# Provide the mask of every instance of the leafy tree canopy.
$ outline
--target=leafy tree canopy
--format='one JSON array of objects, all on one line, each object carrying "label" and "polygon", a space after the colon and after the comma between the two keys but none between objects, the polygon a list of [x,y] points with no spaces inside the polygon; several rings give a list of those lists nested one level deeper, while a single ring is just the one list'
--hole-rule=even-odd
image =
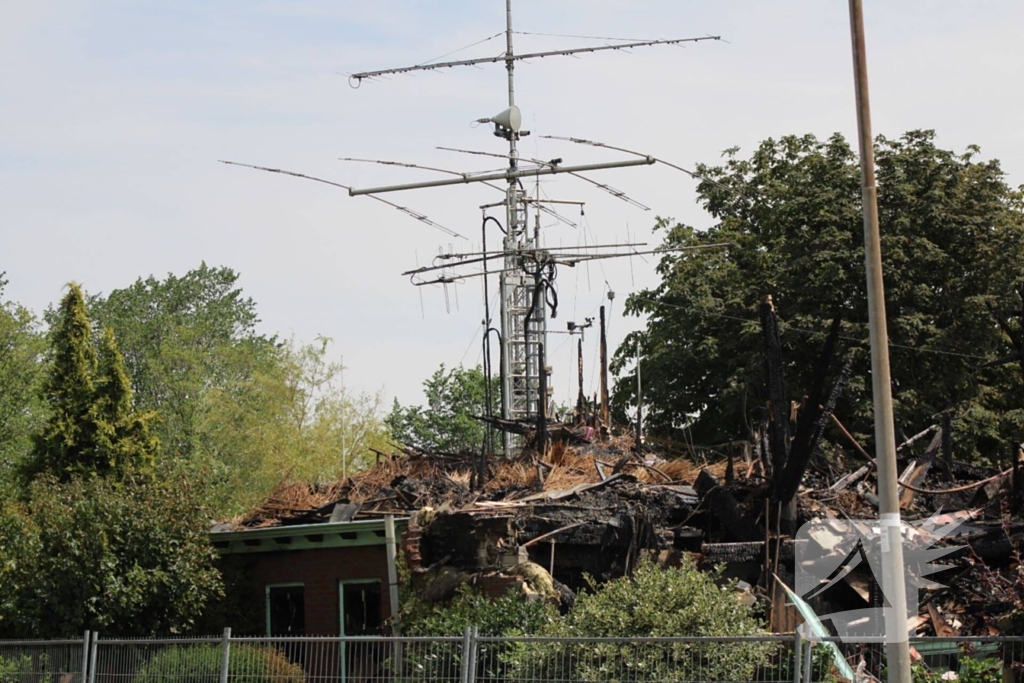
[{"label": "leafy tree canopy", "polygon": [[321,338],[314,343],[304,344],[290,340],[276,349],[272,362],[258,367],[245,387],[214,388],[208,391],[204,407],[204,418],[199,427],[204,437],[205,459],[213,471],[213,499],[218,511],[229,513],[246,512],[285,478],[306,482],[331,481],[364,468],[372,456],[371,447],[381,450],[387,447],[386,429],[381,413],[381,395],[347,390],[341,383],[342,365],[329,359],[329,339]]},{"label": "leafy tree canopy", "polygon": [[160,411],[163,418],[156,430],[167,456],[191,458],[207,447],[203,425],[207,417],[207,395],[213,390],[242,393],[255,375],[274,361],[277,347],[276,340],[256,333],[255,327],[259,321],[253,300],[244,296],[237,284],[238,274],[229,268],[213,268],[204,263],[180,277],[170,274],[162,281],[152,276],[91,300],[91,308],[100,325],[112,328],[117,337],[137,403],[143,409]]},{"label": "leafy tree canopy", "polygon": [[[427,402],[425,406],[402,406],[396,399],[386,421],[393,437],[400,442],[428,450],[446,452],[480,451],[485,432],[484,424],[473,417],[486,414],[486,379],[480,366],[469,369],[459,366],[448,370],[442,363],[436,372],[422,384]],[[498,380],[492,380],[491,391],[492,405],[496,404],[500,395]]]},{"label": "leafy tree canopy", "polygon": [[[771,294],[780,314],[787,387],[797,401],[809,385],[813,362],[831,318],[841,314],[843,339],[849,348],[864,349],[837,414],[860,437],[870,441],[872,428],[860,182],[857,156],[839,134],[823,141],[809,135],[766,140],[747,159],[730,149],[722,166],[700,165],[699,201],[717,222],[706,230],[660,220],[665,247],[727,246],[666,254],[659,264],[660,285],[631,295],[626,312],[649,316],[646,330],[629,336],[615,354],[613,369],[620,372],[635,358],[634,341],[641,341],[646,424],[654,431],[670,437],[686,427],[698,444],[728,441],[750,431],[765,403],[762,346],[756,306]],[[913,131],[897,139],[878,138],[875,147],[896,425],[909,433],[932,423],[940,411],[951,410],[958,458],[995,457],[1005,447],[1003,439],[1024,437],[1021,369],[1016,363],[982,368],[986,359],[1000,358],[1013,350],[988,307],[1003,315],[1019,310],[1024,258],[1024,220],[1021,191],[1008,187],[998,161],[979,160],[976,146],[961,154],[937,148],[932,131]],[[621,381],[614,394],[620,405],[636,401],[632,381]]]},{"label": "leafy tree canopy", "polygon": [[0,272],[0,385],[3,389],[0,393],[0,482],[11,483],[13,469],[23,461],[32,447],[30,435],[39,425],[45,411],[39,394],[42,371],[41,358],[45,350],[45,341],[39,330],[36,318],[28,309],[12,302],[3,302],[2,295],[6,282]]},{"label": "leafy tree canopy", "polygon": [[166,635],[187,632],[209,601],[221,592],[220,577],[213,563],[214,552],[208,538],[209,514],[203,503],[203,491],[186,470],[164,471],[154,478],[124,483],[105,477],[73,477],[64,483],[49,475],[41,475],[29,486],[29,501],[0,503],[0,542],[6,559],[0,565],[0,637],[72,637],[89,628],[122,636]]},{"label": "leafy tree canopy", "polygon": [[310,344],[259,334],[256,304],[238,286],[239,275],[230,268],[202,265],[180,277],[170,273],[163,281],[150,276],[91,302],[98,319],[116,332],[138,405],[159,411],[163,419],[157,428],[166,458],[183,458],[204,469],[212,484],[210,501],[218,515],[247,511],[285,477],[310,481],[336,478],[365,464],[370,446],[383,447],[384,431],[378,395],[345,391],[340,381],[341,365],[330,358],[329,340],[322,338]]}]

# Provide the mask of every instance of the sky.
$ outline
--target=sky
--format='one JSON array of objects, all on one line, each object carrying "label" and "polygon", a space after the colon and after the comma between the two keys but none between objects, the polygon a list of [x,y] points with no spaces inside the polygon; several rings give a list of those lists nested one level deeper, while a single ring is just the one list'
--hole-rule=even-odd
[{"label": "sky", "polygon": [[[183,274],[203,262],[239,271],[239,284],[257,303],[263,332],[306,340],[328,335],[335,358],[343,358],[348,388],[419,403],[421,382],[440,365],[480,363],[481,286],[478,278],[457,286],[416,288],[400,272],[429,263],[440,251],[478,249],[482,205],[502,198],[480,185],[412,191],[387,197],[470,239],[455,239],[375,201],[320,184],[218,164],[223,159],[287,169],[361,187],[434,179],[428,171],[338,161],[343,156],[402,161],[463,171],[499,169],[501,160],[441,151],[438,146],[504,153],[506,143],[471,122],[505,109],[507,81],[501,64],[391,77],[352,88],[345,73],[502,53],[505,5],[501,0],[221,0],[217,2],[136,0],[9,0],[0,4],[0,269],[9,281],[3,296],[40,311],[60,297],[67,282],[78,281],[91,293],[105,293],[149,275]],[[843,135],[854,141],[856,129],[847,3],[840,0],[689,2],[663,0],[513,0],[516,52],[607,44],[611,38],[656,39],[719,35],[725,40],[520,62],[516,70],[516,100],[531,135],[521,142],[522,154],[574,164],[622,159],[622,155],[538,137],[552,135],[586,138],[645,152],[686,167],[718,161],[727,147],[749,153],[762,139],[790,134]],[[1000,158],[1010,184],[1024,183],[1024,95],[1016,85],[1024,66],[1018,35],[1024,7],[1018,0],[864,2],[874,132],[892,137],[912,129],[936,129],[939,144],[958,151],[977,143],[985,158]],[[585,201],[585,216],[568,206],[562,212],[579,227],[543,220],[548,246],[637,241],[658,245],[655,217],[669,217],[700,228],[714,223],[696,201],[694,180],[665,166],[596,171],[591,176],[651,208],[640,210],[579,180],[557,176],[540,184],[545,197]],[[609,339],[613,346],[644,321],[620,315],[626,294],[657,283],[653,260],[635,257],[560,270],[557,331],[610,305]],[[557,401],[572,404],[575,393],[573,343],[560,333],[548,343]],[[584,351],[585,391],[596,390],[596,334],[587,334]]]}]

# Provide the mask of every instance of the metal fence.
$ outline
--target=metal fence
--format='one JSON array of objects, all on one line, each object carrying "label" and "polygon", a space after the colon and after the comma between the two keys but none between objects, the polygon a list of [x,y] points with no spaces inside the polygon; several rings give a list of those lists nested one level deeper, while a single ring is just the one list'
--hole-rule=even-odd
[{"label": "metal fence", "polygon": [[87,663],[90,646],[89,634],[87,632],[82,639],[36,641],[0,640],[0,683],[86,683],[88,671]]},{"label": "metal fence", "polygon": [[[515,683],[671,683],[743,681],[758,683],[805,683],[843,680],[851,669],[881,676],[885,664],[882,645],[808,643],[796,635],[737,637],[603,638],[484,637],[469,629],[460,637],[433,638],[391,637],[309,637],[275,638],[232,637],[228,629],[222,636],[205,638],[106,639],[89,632],[80,639],[40,641],[0,641],[0,683],[427,683]],[[914,639],[910,642],[916,652],[915,681],[938,683],[950,680],[949,671],[975,683],[1013,683],[1024,680],[1024,637]],[[850,666],[846,670],[837,659],[841,657]]]}]

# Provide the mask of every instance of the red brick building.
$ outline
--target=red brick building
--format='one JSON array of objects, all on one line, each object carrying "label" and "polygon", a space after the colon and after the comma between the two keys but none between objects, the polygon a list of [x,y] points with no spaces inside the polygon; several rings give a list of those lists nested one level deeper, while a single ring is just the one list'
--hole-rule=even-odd
[{"label": "red brick building", "polygon": [[[386,632],[391,609],[385,523],[383,519],[365,520],[256,528],[236,530],[217,526],[211,533],[211,541],[225,563],[230,564],[236,573],[244,572],[248,585],[245,592],[248,612],[263,618],[248,630],[261,631],[257,635],[283,636],[294,635],[368,635]],[[395,519],[396,545],[400,543],[407,524],[406,519]]]}]

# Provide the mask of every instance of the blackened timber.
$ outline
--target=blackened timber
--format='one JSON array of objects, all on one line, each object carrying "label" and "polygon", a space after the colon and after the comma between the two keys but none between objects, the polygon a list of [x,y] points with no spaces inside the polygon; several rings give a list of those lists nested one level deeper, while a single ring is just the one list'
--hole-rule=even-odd
[{"label": "blackened timber", "polygon": [[[763,540],[752,542],[715,543],[706,543],[701,545],[702,560],[707,564],[758,561],[763,560],[765,543]],[[792,562],[795,554],[795,540],[785,540],[780,544],[779,557],[782,562]]]},{"label": "blackened timber", "polygon": [[1013,470],[1011,481],[1011,506],[1010,513],[1013,515],[1018,514],[1021,507],[1021,493],[1022,483],[1021,478],[1020,447],[1015,443],[1010,443]]},{"label": "blackened timber", "polygon": [[857,471],[844,475],[828,488],[830,492],[835,492],[843,490],[851,484],[859,480],[867,474],[873,465],[873,463],[860,467]]},{"label": "blackened timber", "polygon": [[788,432],[789,418],[782,366],[781,347],[778,330],[778,322],[771,295],[768,295],[760,306],[760,315],[764,344],[764,358],[769,414],[768,437],[773,477],[781,473],[785,466],[788,448]]},{"label": "blackened timber", "polygon": [[546,452],[548,443],[547,406],[548,401],[547,388],[547,379],[545,345],[541,341],[538,346],[539,388],[537,424],[538,444],[538,450],[542,455]]},{"label": "blackened timber", "polygon": [[578,393],[576,409],[576,419],[577,423],[583,422],[585,418],[586,408],[586,402],[583,390],[583,382],[584,376],[582,352],[583,352],[582,332],[578,343],[577,355],[578,375]]},{"label": "blackened timber", "polygon": [[932,432],[940,427],[937,425],[932,425],[915,435],[905,439],[901,444],[897,446],[897,453],[909,448],[916,442],[932,433]]},{"label": "blackened timber", "polygon": [[942,423],[941,427],[942,441],[941,447],[942,451],[942,458],[944,465],[945,476],[948,481],[952,481],[952,469],[953,465],[951,443],[951,421],[948,411],[942,415]]},{"label": "blackened timber", "polygon": [[602,428],[609,428],[609,408],[608,385],[608,363],[606,329],[605,307],[603,304],[600,308],[600,393],[600,420]]},{"label": "blackened timber", "polygon": [[840,329],[841,319],[837,316],[832,321],[828,335],[816,363],[810,391],[798,419],[797,427],[783,471],[774,473],[775,490],[777,498],[784,505],[793,500],[823,429],[822,415],[825,409],[825,383],[834,355]]},{"label": "blackened timber", "polygon": [[729,491],[725,489],[717,479],[706,470],[702,470],[698,476],[694,486],[698,494],[702,499],[702,504],[710,513],[710,517],[717,521],[721,529],[729,539],[744,542],[750,542],[758,540],[759,534],[753,524],[743,518],[738,503]]}]

